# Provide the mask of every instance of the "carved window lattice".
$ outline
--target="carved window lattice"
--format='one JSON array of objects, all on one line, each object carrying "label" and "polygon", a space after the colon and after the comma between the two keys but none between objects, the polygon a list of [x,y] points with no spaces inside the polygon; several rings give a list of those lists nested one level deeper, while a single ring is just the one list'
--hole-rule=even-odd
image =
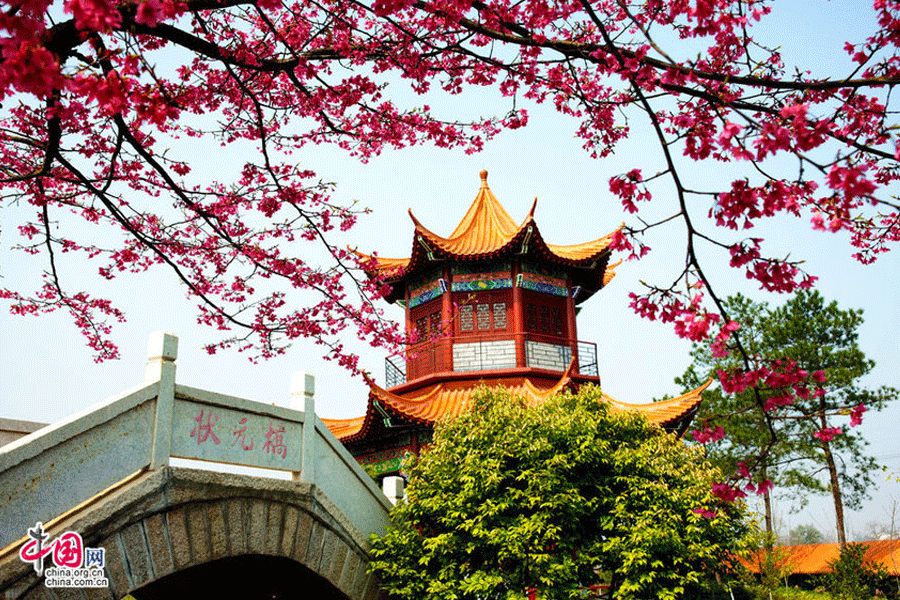
[{"label": "carved window lattice", "polygon": [[495,303],[492,305],[493,311],[493,325],[494,329],[504,329],[507,327],[506,320],[506,303]]},{"label": "carved window lattice", "polygon": [[427,339],[431,336],[439,334],[441,330],[441,312],[434,312],[429,315],[426,315],[416,320],[415,327],[419,342]]},{"label": "carved window lattice", "polygon": [[428,334],[428,316],[417,319],[416,324],[416,330],[417,336],[419,341],[426,339]]},{"label": "carved window lattice", "polygon": [[459,332],[465,332],[499,330],[507,329],[507,304],[502,302],[482,303],[462,305],[458,308]]},{"label": "carved window lattice", "polygon": [[491,329],[490,305],[486,304],[478,304],[476,307],[477,324],[478,330],[487,330]]},{"label": "carved window lattice", "polygon": [[474,310],[472,305],[464,305],[459,308],[460,330],[463,331],[473,331],[474,327]]}]

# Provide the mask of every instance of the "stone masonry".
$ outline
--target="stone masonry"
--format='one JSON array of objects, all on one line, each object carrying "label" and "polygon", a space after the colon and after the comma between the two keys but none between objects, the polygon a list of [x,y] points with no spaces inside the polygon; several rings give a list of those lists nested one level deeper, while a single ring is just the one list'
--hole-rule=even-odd
[{"label": "stone masonry", "polygon": [[515,340],[504,340],[461,343],[454,343],[453,348],[453,361],[454,371],[466,371],[514,368],[516,363]]},{"label": "stone masonry", "polygon": [[572,357],[571,347],[529,340],[526,343],[526,366],[558,371],[564,371],[568,366]]},{"label": "stone masonry", "polygon": [[377,580],[366,572],[368,543],[313,484],[222,473],[164,467],[144,474],[103,498],[93,501],[88,508],[53,526],[52,536],[68,530],[80,531],[87,547],[105,547],[109,589],[47,589],[29,564],[21,562],[15,552],[0,557],[0,591],[7,600],[59,598],[100,598],[117,600],[151,582],[182,569],[222,558],[252,554],[283,557],[295,560],[332,584],[349,600],[376,600],[382,598]]}]

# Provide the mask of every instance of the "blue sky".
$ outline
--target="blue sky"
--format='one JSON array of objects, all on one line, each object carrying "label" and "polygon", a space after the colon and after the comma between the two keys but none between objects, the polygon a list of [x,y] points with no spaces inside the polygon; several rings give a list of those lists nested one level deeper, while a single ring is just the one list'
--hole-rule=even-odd
[{"label": "blue sky", "polygon": [[[412,224],[405,212],[409,207],[428,228],[446,236],[455,226],[478,191],[480,169],[488,169],[491,188],[516,221],[523,219],[536,196],[538,200],[536,219],[546,241],[563,244],[585,241],[606,234],[629,218],[608,192],[608,178],[638,165],[650,174],[660,166],[658,154],[641,129],[611,157],[599,162],[588,158],[573,135],[576,124],[545,109],[531,107],[532,125],[523,130],[505,133],[475,156],[426,148],[389,152],[363,165],[332,148],[313,147],[298,153],[297,159],[337,185],[335,199],[356,200],[374,210],[342,241],[385,256],[407,256],[412,244]],[[217,337],[196,324],[192,306],[166,271],[119,279],[109,284],[98,282],[93,265],[71,264],[63,275],[68,286],[108,292],[128,314],[129,323],[117,326],[114,335],[123,355],[120,361],[95,365],[78,332],[63,313],[28,320],[0,313],[0,416],[48,422],[62,418],[142,381],[148,333],[163,329],[179,335],[178,382],[264,402],[287,402],[290,374],[300,369],[318,375],[317,409],[321,417],[348,417],[364,411],[367,387],[335,365],[321,361],[319,349],[307,343],[296,344],[285,356],[255,366],[234,352],[207,356],[201,347]],[[689,344],[677,338],[668,326],[641,320],[628,309],[628,292],[640,289],[641,281],[665,284],[683,266],[683,232],[677,222],[647,239],[654,251],[642,261],[623,263],[612,283],[584,304],[578,320],[579,338],[598,343],[601,381],[606,392],[622,401],[641,402],[679,391],[672,381],[688,365]],[[866,383],[899,387],[900,350],[895,337],[900,256],[895,250],[868,267],[853,261],[846,237],[809,231],[808,218],[781,217],[762,223],[750,234],[766,238],[772,255],[806,259],[806,268],[819,277],[818,290],[846,308],[864,308],[866,321],[861,331],[861,347],[878,364]],[[761,34],[783,42],[784,53],[809,68],[841,71],[843,40],[859,41],[871,16],[858,1],[779,3],[775,23]],[[7,286],[35,280],[43,267],[22,254],[10,252],[18,212],[3,208],[0,244],[0,271]],[[900,406],[894,405],[880,415],[868,414],[863,427],[874,454],[900,475],[900,457],[895,432],[900,419]],[[777,303],[782,299],[758,293],[750,281],[727,268],[726,256],[704,250],[714,284],[722,295],[738,291]],[[884,521],[892,500],[900,501],[900,484],[886,481],[863,511],[849,515],[850,529],[861,529],[868,521]],[[193,149],[199,175],[214,176],[239,163],[239,154],[203,144]],[[506,105],[484,90],[442,102],[447,112],[503,112]],[[808,522],[829,533],[833,527],[829,503],[818,501],[800,515],[788,515],[786,503],[776,505],[788,526]],[[364,366],[382,382],[384,353],[356,345]],[[690,176],[700,182],[733,176],[735,169],[714,165],[691,169]],[[669,189],[657,187],[652,211],[666,215],[673,205]],[[387,307],[388,315],[398,318],[403,314],[395,307]],[[697,204],[691,208],[699,216],[709,207]]]}]

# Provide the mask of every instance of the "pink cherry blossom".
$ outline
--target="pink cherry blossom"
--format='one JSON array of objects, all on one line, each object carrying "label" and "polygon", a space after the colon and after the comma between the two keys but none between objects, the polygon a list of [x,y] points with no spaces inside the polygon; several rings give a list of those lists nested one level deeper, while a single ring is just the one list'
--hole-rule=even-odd
[{"label": "pink cherry blossom", "polygon": [[827,442],[832,440],[837,436],[843,434],[843,430],[839,427],[825,427],[817,431],[812,435],[823,442]]}]

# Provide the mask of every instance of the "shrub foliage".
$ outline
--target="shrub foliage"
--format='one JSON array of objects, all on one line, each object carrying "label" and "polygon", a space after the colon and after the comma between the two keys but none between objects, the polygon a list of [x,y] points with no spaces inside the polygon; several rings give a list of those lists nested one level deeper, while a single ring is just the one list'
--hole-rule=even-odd
[{"label": "shrub foliage", "polygon": [[561,395],[533,406],[500,390],[481,390],[464,414],[437,427],[432,448],[405,466],[408,476],[407,500],[392,511],[393,529],[374,541],[371,567],[392,597],[413,600],[551,598],[585,597],[590,586],[609,585],[617,598],[686,598],[716,581],[728,581],[735,570],[737,554],[746,546],[748,528],[739,505],[718,505],[710,487],[720,475],[702,456],[702,451],[687,446],[636,414],[612,413],[596,388],[588,388],[576,395]]}]

